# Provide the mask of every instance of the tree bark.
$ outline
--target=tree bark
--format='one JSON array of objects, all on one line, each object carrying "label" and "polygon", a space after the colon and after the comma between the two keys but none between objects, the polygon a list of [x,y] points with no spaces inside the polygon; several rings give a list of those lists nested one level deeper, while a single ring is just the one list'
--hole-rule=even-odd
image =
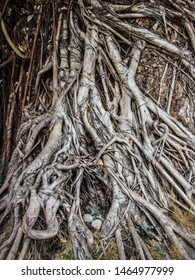
[{"label": "tree bark", "polygon": [[[28,2],[23,3],[23,11],[17,9],[9,14],[7,6],[2,16],[3,26],[9,36],[9,42],[2,32],[2,48],[19,48],[12,63],[8,109],[5,114],[7,119],[2,147],[3,163],[9,162],[6,176],[0,188],[0,259],[14,259],[59,258],[67,247],[67,242],[71,241],[71,250],[75,259],[113,258],[107,254],[112,243],[118,253],[114,258],[127,259],[193,259],[195,255],[194,226],[195,208],[194,199],[195,173],[194,96],[193,91],[195,83],[194,44],[194,15],[190,1],[157,1],[141,1],[116,1],[87,0],[67,1],[34,1],[31,7]],[[11,66],[3,60],[0,65],[0,71],[6,71]],[[52,254],[50,246],[40,251],[49,239],[53,241]],[[10,43],[14,26],[16,30],[15,42]],[[19,22],[11,21],[11,17],[15,17]],[[19,35],[21,24],[25,26]],[[21,23],[18,17],[20,12],[22,16]],[[27,56],[30,60],[21,60]],[[5,81],[2,88],[5,92]],[[17,129],[14,128],[17,119]],[[98,235],[98,250],[96,241]]]}]

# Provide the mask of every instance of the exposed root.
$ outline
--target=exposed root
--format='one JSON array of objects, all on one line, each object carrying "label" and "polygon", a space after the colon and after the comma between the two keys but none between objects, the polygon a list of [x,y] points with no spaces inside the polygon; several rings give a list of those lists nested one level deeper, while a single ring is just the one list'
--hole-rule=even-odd
[{"label": "exposed root", "polygon": [[[192,93],[195,82],[194,48],[193,29],[194,15],[189,13],[191,4],[187,0],[183,11],[179,7],[180,1],[160,1],[161,5],[154,3],[146,3],[129,5],[129,1],[119,1],[117,5],[112,1],[88,0],[68,1],[54,1],[51,6],[48,0],[39,7],[39,1],[34,0],[30,13],[24,3],[29,21],[32,14],[35,33],[29,65],[21,61],[20,73],[15,70],[17,58],[13,61],[6,132],[5,138],[10,140],[4,156],[7,162],[11,153],[11,144],[16,143],[7,171],[7,175],[0,189],[0,224],[4,233],[0,231],[0,259],[11,259],[40,258],[39,245],[49,239],[59,244],[65,244],[68,235],[72,245],[71,251],[64,258],[72,258],[72,252],[75,259],[113,258],[126,259],[193,259],[195,246],[194,232],[195,156],[195,135],[192,127],[193,119],[194,97]],[[22,117],[21,124],[16,136],[14,129],[14,108],[18,108]],[[179,117],[184,107],[178,107],[183,97],[183,106],[187,106],[186,123]],[[151,50],[157,62],[154,66],[150,54]],[[5,67],[9,67],[9,63],[1,64],[0,68]],[[52,17],[51,31],[47,32]],[[62,254],[56,251],[52,254],[58,256]],[[14,70],[18,81],[14,82]],[[6,222],[10,227],[6,230]],[[45,12],[45,18],[40,15]],[[11,99],[15,103],[11,106]]]}]

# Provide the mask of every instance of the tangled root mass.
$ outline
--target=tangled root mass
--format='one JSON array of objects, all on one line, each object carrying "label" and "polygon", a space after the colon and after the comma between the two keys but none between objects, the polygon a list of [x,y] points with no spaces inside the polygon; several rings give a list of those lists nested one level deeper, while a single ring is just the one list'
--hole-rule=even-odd
[{"label": "tangled root mass", "polygon": [[[53,258],[49,252],[49,245],[44,257],[38,249],[48,240],[52,240],[53,255],[65,250],[69,240],[74,259],[116,258],[121,259],[193,259],[195,255],[194,217],[195,209],[194,198],[195,172],[194,97],[195,73],[194,57],[195,49],[194,31],[195,13],[193,1],[111,1],[89,0],[65,1],[42,1],[34,0],[32,7],[27,0],[22,5],[20,19],[18,9],[12,10],[8,3],[1,18],[4,22],[8,34],[14,32],[16,48],[26,56],[26,60],[20,58],[20,53],[13,54],[0,63],[0,71],[8,73],[11,83],[8,87],[10,92],[7,101],[4,137],[2,145],[2,163],[9,161],[6,177],[0,189],[0,259],[18,259]],[[7,51],[9,42],[2,32],[2,48]],[[4,81],[2,88],[4,98],[8,81]],[[113,247],[114,256],[108,254],[110,245]]]}]

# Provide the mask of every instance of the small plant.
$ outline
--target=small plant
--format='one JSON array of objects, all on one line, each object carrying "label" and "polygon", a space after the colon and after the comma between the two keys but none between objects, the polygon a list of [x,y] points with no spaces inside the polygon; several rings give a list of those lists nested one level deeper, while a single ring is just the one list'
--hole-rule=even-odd
[{"label": "small plant", "polygon": [[73,253],[71,248],[70,250],[67,250],[64,254],[63,252],[62,256],[64,260],[72,260],[73,258]]}]

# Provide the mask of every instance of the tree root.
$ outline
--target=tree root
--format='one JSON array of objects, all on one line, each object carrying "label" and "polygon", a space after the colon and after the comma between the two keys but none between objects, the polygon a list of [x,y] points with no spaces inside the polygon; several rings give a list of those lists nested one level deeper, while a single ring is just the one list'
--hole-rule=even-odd
[{"label": "tree root", "polygon": [[[20,100],[23,115],[21,124],[16,137],[17,143],[7,169],[7,175],[0,189],[0,223],[2,230],[9,233],[6,237],[0,231],[0,259],[17,259],[34,258],[29,252],[35,242],[40,243],[47,239],[58,240],[71,240],[74,259],[93,259],[97,257],[94,245],[94,236],[99,236],[99,258],[107,257],[108,243],[114,240],[118,258],[122,260],[129,259],[151,260],[157,258],[151,248],[167,260],[175,257],[170,248],[174,248],[178,253],[178,258],[189,259],[193,258],[195,246],[193,227],[182,227],[179,220],[173,220],[171,205],[175,203],[194,218],[195,138],[193,130],[189,130],[177,117],[176,93],[186,95],[185,99],[190,101],[189,93],[195,77],[192,50],[194,46],[192,35],[192,25],[187,5],[183,13],[172,8],[167,8],[163,0],[160,5],[139,5],[137,0],[132,6],[122,3],[117,5],[97,0],[86,1],[80,0],[72,2],[68,7],[68,0],[63,4],[53,3],[52,8],[46,3],[40,7],[53,17],[52,38],[47,31],[47,16],[43,17],[36,13],[37,23],[32,56],[30,64],[20,68],[19,82],[25,79],[26,85]],[[157,56],[160,61],[153,67],[149,53],[150,47],[154,49],[160,48],[168,59]],[[169,73],[173,74],[171,89],[167,81]],[[186,20],[185,27],[182,22],[174,19],[181,19],[185,14]],[[184,27],[189,38],[181,37]],[[157,25],[153,22],[156,18],[160,19]],[[33,9],[40,6],[37,0]],[[171,93],[162,99],[164,93]],[[51,259],[56,251],[49,254]],[[178,1],[173,6],[178,9]],[[160,73],[156,77],[156,67]],[[7,221],[11,225],[7,231]],[[175,41],[181,41],[179,47]],[[55,21],[58,17],[58,22],[55,27]],[[179,37],[174,41],[174,35]],[[190,113],[188,119],[193,118]],[[41,35],[40,25],[43,29]],[[103,249],[100,244],[105,244]],[[185,45],[185,49],[180,46]]]}]

